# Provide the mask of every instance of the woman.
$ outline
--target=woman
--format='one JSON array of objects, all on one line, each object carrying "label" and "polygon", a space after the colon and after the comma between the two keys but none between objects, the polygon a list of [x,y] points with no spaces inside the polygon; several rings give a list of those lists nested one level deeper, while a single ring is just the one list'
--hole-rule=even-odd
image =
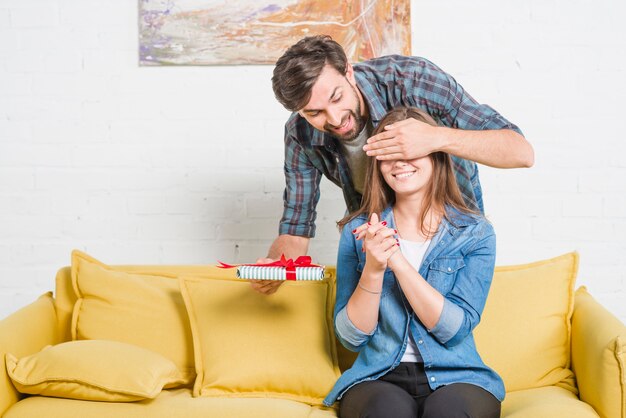
[{"label": "woman", "polygon": [[[450,156],[440,151],[425,157],[408,161],[370,161],[362,207],[339,222],[342,229],[337,266],[337,299],[335,309],[335,324],[337,335],[344,346],[359,353],[354,365],[341,376],[324,402],[329,405],[340,398],[340,417],[412,417],[498,417],[505,392],[501,378],[483,363],[475,347],[472,331],[479,322],[491,282],[495,263],[495,234],[485,218],[468,208],[461,195],[452,170]],[[374,133],[382,132],[385,126],[410,118],[437,125],[427,113],[413,108],[399,108],[387,113]]]}]

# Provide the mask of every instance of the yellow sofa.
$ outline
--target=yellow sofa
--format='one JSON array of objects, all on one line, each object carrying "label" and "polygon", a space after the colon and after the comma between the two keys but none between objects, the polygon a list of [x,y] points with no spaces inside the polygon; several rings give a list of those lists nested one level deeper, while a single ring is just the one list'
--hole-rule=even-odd
[{"label": "yellow sofa", "polygon": [[[478,348],[485,361],[503,376],[507,390],[502,412],[503,417],[527,418],[589,417],[626,418],[626,349],[626,327],[592,298],[584,288],[573,291],[579,257],[573,253],[551,259],[520,266],[498,267],[482,321],[475,333]],[[18,392],[4,366],[0,372],[0,416],[7,418],[162,417],[311,418],[336,417],[336,408],[323,407],[313,398],[299,397],[299,391],[309,393],[313,389],[304,387],[292,392],[287,388],[268,387],[266,393],[253,388],[222,389],[223,397],[213,387],[197,385],[211,373],[225,374],[241,366],[232,361],[209,370],[199,357],[199,347],[213,335],[225,338],[216,328],[215,334],[193,335],[193,347],[182,348],[195,356],[196,383],[162,390],[155,398],[129,402],[109,402],[26,395]],[[64,267],[57,273],[55,294],[48,293],[0,322],[0,356],[26,357],[39,352],[46,346],[83,338],[86,331],[77,329],[77,310],[88,308],[86,301],[79,307],[77,293],[88,293],[87,284],[77,287],[75,275],[89,273],[87,268]],[[152,277],[192,277],[190,284],[199,285],[217,280],[232,280],[232,272],[205,266],[113,266],[104,272],[148,279]],[[327,358],[317,358],[308,366],[332,371],[334,367],[347,368],[354,357],[331,338],[320,342],[320,346],[332,342]],[[314,283],[286,283],[279,292],[295,290],[290,297],[304,304]],[[321,309],[327,321],[334,296],[334,269],[328,267],[325,282],[328,286],[327,300],[322,294],[319,304],[327,304]],[[255,339],[256,349],[266,349],[270,358],[275,349],[282,357],[285,341]],[[278,359],[262,365],[269,375],[257,377],[262,382],[282,367]],[[167,354],[182,342],[163,339],[157,349]],[[300,327],[314,328],[313,317],[302,317]],[[106,291],[113,295],[127,289],[107,286]],[[265,318],[249,318],[257,328]],[[84,319],[83,328],[91,320],[98,321],[103,315]],[[141,344],[145,335],[129,335]],[[215,287],[203,297],[215,298]],[[185,294],[186,298],[201,295],[193,288],[194,295]],[[211,317],[219,316],[219,310],[211,310]],[[211,356],[219,358],[222,353],[212,351]],[[107,331],[115,339],[116,328]],[[106,304],[97,309],[109,309]],[[289,341],[296,347],[299,341]],[[202,321],[199,316],[191,321]],[[277,315],[289,315],[281,311]]]}]

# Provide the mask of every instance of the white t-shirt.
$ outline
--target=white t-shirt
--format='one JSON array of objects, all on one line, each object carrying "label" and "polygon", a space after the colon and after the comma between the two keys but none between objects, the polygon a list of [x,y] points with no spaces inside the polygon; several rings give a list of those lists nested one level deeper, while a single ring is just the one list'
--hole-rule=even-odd
[{"label": "white t-shirt", "polygon": [[[431,241],[431,240],[420,242],[409,241],[399,238],[401,252],[412,267],[417,271],[419,271],[422,261]],[[409,333],[409,339],[406,350],[400,362],[421,362],[423,361],[416,344],[411,335]]]}]

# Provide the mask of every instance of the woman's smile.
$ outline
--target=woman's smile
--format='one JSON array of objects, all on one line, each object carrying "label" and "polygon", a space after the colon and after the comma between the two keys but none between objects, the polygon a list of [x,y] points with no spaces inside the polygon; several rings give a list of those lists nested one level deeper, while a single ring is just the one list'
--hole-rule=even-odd
[{"label": "woman's smile", "polygon": [[412,176],[416,173],[416,170],[411,170],[413,171],[405,171],[398,173],[392,174],[392,176],[398,180],[400,180],[408,178]]}]

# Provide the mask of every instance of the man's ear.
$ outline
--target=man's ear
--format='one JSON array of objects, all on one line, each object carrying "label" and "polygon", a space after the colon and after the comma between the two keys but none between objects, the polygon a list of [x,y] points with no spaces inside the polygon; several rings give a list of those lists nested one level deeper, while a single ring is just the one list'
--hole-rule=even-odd
[{"label": "man's ear", "polygon": [[346,66],[346,72],[345,77],[349,80],[351,84],[355,85],[356,83],[354,76],[354,73],[352,65],[349,63],[347,63]]}]

